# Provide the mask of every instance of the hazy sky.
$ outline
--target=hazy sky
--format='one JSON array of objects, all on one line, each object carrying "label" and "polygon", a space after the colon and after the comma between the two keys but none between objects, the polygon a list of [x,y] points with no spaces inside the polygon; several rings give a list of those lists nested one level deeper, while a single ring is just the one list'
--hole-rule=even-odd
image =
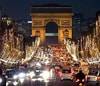
[{"label": "hazy sky", "polygon": [[4,10],[5,10],[6,14],[15,19],[20,19],[29,18],[31,5],[33,4],[40,3],[54,3],[52,2],[56,3],[60,3],[63,4],[70,5],[72,6],[74,11],[83,13],[86,17],[96,16],[95,15],[96,11],[100,10],[100,0],[0,0],[0,7],[1,5]]}]

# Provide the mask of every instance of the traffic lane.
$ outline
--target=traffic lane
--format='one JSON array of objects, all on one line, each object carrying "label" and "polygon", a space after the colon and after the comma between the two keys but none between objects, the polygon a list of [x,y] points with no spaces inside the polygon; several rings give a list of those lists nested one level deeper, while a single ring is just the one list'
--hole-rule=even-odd
[{"label": "traffic lane", "polygon": [[60,80],[60,84],[56,85],[59,86],[73,86],[73,84],[74,84],[72,80]]},{"label": "traffic lane", "polygon": [[88,81],[87,84],[87,86],[100,86],[100,80],[99,82],[95,81]]},{"label": "traffic lane", "polygon": [[[55,80],[51,82],[46,83],[41,81],[26,81],[23,84],[20,84],[20,86],[73,86],[75,83],[73,83],[73,81],[70,80]],[[96,84],[96,82],[87,82],[86,86],[100,86],[100,81],[99,84]],[[12,85],[9,85],[9,86],[12,86]],[[19,85],[18,85],[19,86]]]},{"label": "traffic lane", "polygon": [[49,82],[36,81],[28,81],[24,82],[21,86],[72,86],[72,81],[70,80],[57,80],[55,81],[56,80]]},{"label": "traffic lane", "polygon": [[[72,83],[74,82],[70,80],[58,80],[50,82],[46,83],[37,81],[39,82],[33,82],[32,86],[72,86],[76,83]],[[87,85],[85,86],[100,86],[100,81],[98,85],[96,82],[89,82],[85,84]]]},{"label": "traffic lane", "polygon": [[62,80],[56,80],[58,81],[46,82],[40,82],[38,81],[32,82],[32,86],[72,86],[72,84],[73,84],[71,80],[64,80],[60,81]]},{"label": "traffic lane", "polygon": [[[50,86],[73,86],[75,83],[73,81],[69,80],[57,80],[59,81],[52,82],[51,85],[47,85]],[[96,82],[91,81],[93,82],[88,82],[87,81],[86,86],[100,86],[100,80],[98,83]]]},{"label": "traffic lane", "polygon": [[46,86],[46,83],[42,81],[26,81],[20,86]]}]

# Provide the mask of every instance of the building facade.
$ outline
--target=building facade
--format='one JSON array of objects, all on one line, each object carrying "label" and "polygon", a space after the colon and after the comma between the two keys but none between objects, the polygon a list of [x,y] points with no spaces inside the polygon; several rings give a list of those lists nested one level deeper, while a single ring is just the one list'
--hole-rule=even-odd
[{"label": "building facade", "polygon": [[[80,13],[74,13],[73,20],[73,39],[77,40],[80,39],[81,35],[81,30],[82,32],[81,28],[82,30],[82,24],[84,19],[82,14]],[[78,34],[77,35],[77,33],[78,33]]]}]

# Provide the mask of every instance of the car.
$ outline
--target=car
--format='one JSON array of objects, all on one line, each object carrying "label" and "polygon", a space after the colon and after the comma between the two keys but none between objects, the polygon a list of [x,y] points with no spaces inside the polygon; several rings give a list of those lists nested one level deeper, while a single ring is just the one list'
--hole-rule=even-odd
[{"label": "car", "polygon": [[44,80],[42,76],[34,76],[33,78],[32,76],[32,81],[37,81],[44,82]]},{"label": "car", "polygon": [[13,69],[7,69],[5,73],[7,81],[6,84],[6,86],[15,85],[19,84],[18,83],[18,81],[13,79],[13,77],[16,73],[17,75],[17,70]]},{"label": "car", "polygon": [[49,80],[50,75],[50,71],[47,70],[35,69],[32,74],[33,74],[33,77],[31,77],[32,79],[32,81],[39,81],[48,82]]},{"label": "car", "polygon": [[6,74],[5,72],[7,80],[6,85],[7,86],[13,85],[17,85],[23,83],[26,77],[26,74],[24,70],[20,69],[7,69]]},{"label": "car", "polygon": [[5,73],[7,79],[13,79],[13,75],[16,74],[17,74],[18,70],[14,69],[7,69]]},{"label": "car", "polygon": [[72,74],[70,70],[63,70],[62,73],[61,80],[72,80],[73,78]]},{"label": "car", "polygon": [[89,72],[89,74],[87,76],[87,81],[97,81],[97,73],[95,72]]}]

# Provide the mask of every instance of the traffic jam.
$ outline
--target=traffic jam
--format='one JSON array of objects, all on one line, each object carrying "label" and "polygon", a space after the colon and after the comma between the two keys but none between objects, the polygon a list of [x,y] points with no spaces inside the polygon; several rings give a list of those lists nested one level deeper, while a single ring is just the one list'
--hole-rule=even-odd
[{"label": "traffic jam", "polygon": [[16,68],[6,69],[6,70],[0,78],[0,86],[1,86],[6,83],[6,86],[18,86],[24,84],[26,82],[32,82],[32,83],[36,81],[47,83],[51,82],[55,80],[65,80],[69,79],[71,80],[73,79],[71,75],[71,73],[69,69],[68,70],[64,70],[62,71],[60,66],[55,66],[51,67],[49,66],[45,66],[38,62],[37,62],[35,66],[34,67],[26,68],[23,66],[19,67],[21,68]]},{"label": "traffic jam", "polygon": [[[30,84],[35,82],[37,81],[47,83],[57,80],[63,81],[64,80],[70,80],[75,84],[80,82],[79,79],[76,79],[76,75],[79,71],[80,70],[76,69],[75,70],[68,67],[67,69],[62,69],[59,65],[51,66],[53,67],[47,66],[45,66],[38,62],[37,62],[34,67],[28,68],[23,67],[23,66],[18,69],[17,68],[7,69],[0,78],[0,86],[4,86],[4,84],[6,84],[5,86],[20,86],[24,84],[25,82],[29,82]],[[83,83],[81,84],[88,82],[95,82],[97,84],[99,81],[100,83],[100,71],[96,71],[94,74],[94,70],[93,72],[90,72],[87,76],[86,74],[84,81],[83,79],[81,83]],[[75,86],[77,86],[76,84]]]}]

